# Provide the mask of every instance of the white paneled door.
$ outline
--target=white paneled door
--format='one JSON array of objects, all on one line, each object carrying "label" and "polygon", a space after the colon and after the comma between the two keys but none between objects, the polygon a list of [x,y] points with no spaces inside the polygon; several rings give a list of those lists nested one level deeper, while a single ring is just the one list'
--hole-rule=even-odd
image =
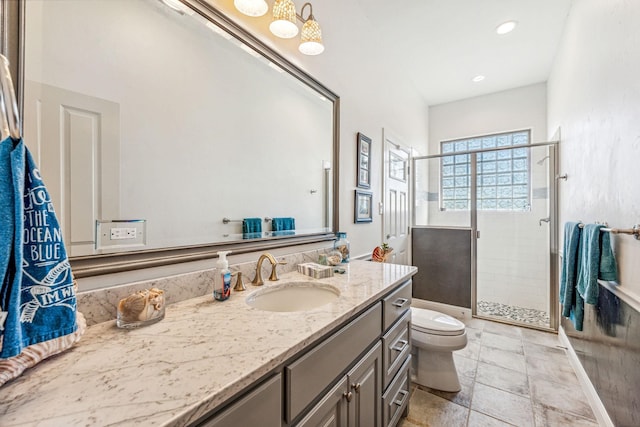
[{"label": "white paneled door", "polygon": [[27,80],[25,84],[24,121],[24,138],[38,165],[48,189],[63,232],[63,236],[69,256],[89,255],[95,253],[95,220],[119,218],[120,170],[120,106],[114,102]]},{"label": "white paneled door", "polygon": [[384,190],[383,215],[383,242],[388,244],[394,250],[391,262],[397,264],[409,264],[410,204],[410,190],[409,184],[411,180],[409,176],[410,172],[409,166],[410,162],[410,149],[403,147],[395,136],[384,128],[383,132],[384,146],[384,173],[383,186]]}]

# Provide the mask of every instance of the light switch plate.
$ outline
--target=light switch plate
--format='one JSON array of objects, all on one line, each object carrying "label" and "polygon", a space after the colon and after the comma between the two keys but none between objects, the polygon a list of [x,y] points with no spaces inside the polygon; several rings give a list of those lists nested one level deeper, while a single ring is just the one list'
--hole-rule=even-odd
[{"label": "light switch plate", "polygon": [[96,249],[113,249],[137,247],[146,245],[146,220],[98,220],[96,223]]}]

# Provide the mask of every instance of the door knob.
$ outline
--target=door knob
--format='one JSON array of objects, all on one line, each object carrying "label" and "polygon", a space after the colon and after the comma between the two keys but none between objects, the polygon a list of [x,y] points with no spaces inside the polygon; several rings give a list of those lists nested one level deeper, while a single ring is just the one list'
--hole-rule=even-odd
[{"label": "door knob", "polygon": [[356,393],[359,393],[361,386],[361,384],[359,383],[355,383],[357,384],[353,384],[352,387]]},{"label": "door knob", "polygon": [[354,393],[345,391],[343,394],[344,397],[346,398],[347,402],[351,402],[353,395],[353,394]]}]

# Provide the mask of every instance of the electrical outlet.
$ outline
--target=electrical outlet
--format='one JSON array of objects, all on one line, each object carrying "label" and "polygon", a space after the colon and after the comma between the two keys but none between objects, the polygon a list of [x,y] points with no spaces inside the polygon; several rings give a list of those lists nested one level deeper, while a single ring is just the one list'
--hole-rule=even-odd
[{"label": "electrical outlet", "polygon": [[137,246],[142,246],[146,245],[146,220],[114,220],[110,221],[96,221],[96,249],[112,250],[111,249],[117,250]]},{"label": "electrical outlet", "polygon": [[137,233],[135,228],[125,228],[120,227],[116,228],[110,228],[110,239],[112,240],[135,239]]}]

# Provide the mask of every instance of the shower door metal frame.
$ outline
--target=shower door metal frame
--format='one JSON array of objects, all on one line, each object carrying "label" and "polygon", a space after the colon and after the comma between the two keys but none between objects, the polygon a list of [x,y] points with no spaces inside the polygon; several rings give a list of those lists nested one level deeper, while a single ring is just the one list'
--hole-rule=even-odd
[{"label": "shower door metal frame", "polygon": [[[559,152],[558,148],[559,140],[555,140],[514,147],[518,148],[528,148],[530,153],[532,148],[549,147],[548,191],[549,227],[549,255],[550,259],[549,278],[549,313],[550,323],[548,328],[522,323],[511,322],[497,318],[477,315],[477,240],[479,236],[477,220],[477,153],[492,152],[513,149],[514,146],[455,152],[451,153],[412,157],[412,169],[416,171],[416,162],[420,160],[440,159],[454,155],[470,155],[470,227],[472,231],[471,252],[471,300],[471,310],[474,317],[536,329],[548,331],[557,331],[559,326],[559,302],[558,298],[559,286],[558,255],[558,183]],[[414,228],[416,225],[415,209],[413,208],[412,221]],[[415,190],[417,186],[414,181],[412,197],[415,206]],[[414,173],[414,179],[418,176]]]}]

